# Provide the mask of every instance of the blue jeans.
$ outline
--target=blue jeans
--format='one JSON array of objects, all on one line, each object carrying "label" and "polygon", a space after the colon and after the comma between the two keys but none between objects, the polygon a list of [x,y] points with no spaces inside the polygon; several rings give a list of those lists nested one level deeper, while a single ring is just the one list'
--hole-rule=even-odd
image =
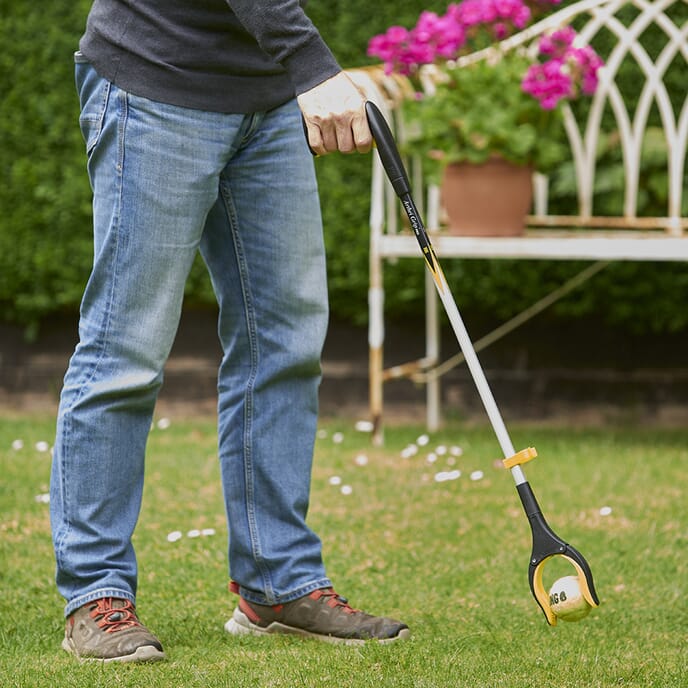
[{"label": "blue jeans", "polygon": [[78,344],[68,366],[60,401],[51,483],[51,516],[59,590],[66,600],[66,615],[95,598],[113,596],[136,601],[137,565],[131,539],[139,514],[143,487],[145,446],[166,361],[178,326],[186,278],[199,249],[208,268],[219,306],[218,330],[223,350],[218,379],[218,425],[219,455],[228,522],[230,574],[250,601],[266,604],[288,601],[331,584],[325,575],[319,538],[306,525],[313,447],[317,421],[320,360],[328,316],[324,247],[314,168],[295,101],[267,113],[236,115],[199,111],[159,103],[124,92],[101,78],[77,53],[76,78],[81,104],[80,122],[87,149],[89,175],[94,194],[94,264],[82,301]]}]

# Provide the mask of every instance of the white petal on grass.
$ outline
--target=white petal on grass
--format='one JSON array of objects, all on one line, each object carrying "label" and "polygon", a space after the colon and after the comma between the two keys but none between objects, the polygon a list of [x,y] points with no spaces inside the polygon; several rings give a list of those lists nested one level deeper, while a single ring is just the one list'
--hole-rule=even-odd
[{"label": "white petal on grass", "polygon": [[335,486],[336,486],[341,484],[342,480],[340,476],[334,475],[329,478],[329,484]]},{"label": "white petal on grass", "polygon": [[355,431],[367,433],[372,432],[374,427],[372,422],[363,420],[358,420],[355,425]]},{"label": "white petal on grass", "polygon": [[447,447],[444,445],[438,445],[440,446],[436,447],[435,452],[440,456],[444,456],[447,452]]},{"label": "white petal on grass", "polygon": [[163,417],[158,420],[157,424],[157,428],[163,430],[167,429],[171,426],[171,422],[169,418],[165,417]]},{"label": "white petal on grass", "polygon": [[181,531],[171,531],[167,536],[167,541],[171,543],[178,541],[182,539],[183,535]]},{"label": "white petal on grass", "polygon": [[426,462],[430,464],[432,464],[436,462],[438,457],[437,456],[433,451],[426,456]]},{"label": "white petal on grass", "polygon": [[50,497],[49,493],[41,493],[43,494],[36,495],[34,499],[36,502],[41,503],[48,504],[50,501]]},{"label": "white petal on grass", "polygon": [[356,456],[354,460],[357,466],[365,466],[368,464],[369,460],[366,454],[361,453]]},{"label": "white petal on grass", "polygon": [[463,450],[460,446],[454,445],[450,447],[449,451],[451,455],[456,457],[464,455],[463,454]]},{"label": "white petal on grass", "polygon": [[24,447],[24,443],[22,439],[15,439],[12,443],[11,448],[16,451],[20,450]]},{"label": "white petal on grass", "polygon": [[484,475],[483,471],[479,470],[474,470],[470,475],[470,480],[474,481],[478,481],[482,479],[483,479]]},{"label": "white petal on grass", "polygon": [[600,508],[599,513],[602,516],[607,516],[611,514],[612,512],[612,508],[608,506],[604,506]]},{"label": "white petal on grass", "polygon": [[49,443],[44,441],[40,441],[35,444],[35,449],[40,452],[42,453],[47,452],[49,451],[50,447]]},{"label": "white petal on grass", "polygon": [[408,444],[401,452],[401,458],[410,458],[418,453],[418,446],[415,444]]},{"label": "white petal on grass", "polygon": [[353,491],[353,490],[352,486],[348,485],[342,485],[341,490],[340,490],[342,495],[351,495]]},{"label": "white petal on grass", "polygon": [[204,528],[206,529],[202,529],[200,534],[204,537],[213,536],[216,534],[216,530],[213,528]]},{"label": "white petal on grass", "polygon": [[417,438],[416,443],[419,446],[425,446],[429,443],[430,439],[428,435],[426,434],[422,434],[424,435],[421,435]]},{"label": "white petal on grass", "polygon": [[343,442],[344,438],[344,437],[343,433],[339,432],[335,432],[332,436],[332,440],[335,444],[339,444]]},{"label": "white petal on grass", "polygon": [[320,429],[317,431],[317,435],[316,435],[318,439],[324,439],[328,437],[328,431],[325,429]]},{"label": "white petal on grass", "polygon": [[445,482],[455,480],[461,477],[461,470],[454,470],[452,471],[442,471],[435,474],[434,478],[435,482]]},{"label": "white petal on grass", "polygon": [[195,538],[200,537],[201,533],[201,531],[197,529],[193,529],[188,531],[187,536],[189,538]]}]

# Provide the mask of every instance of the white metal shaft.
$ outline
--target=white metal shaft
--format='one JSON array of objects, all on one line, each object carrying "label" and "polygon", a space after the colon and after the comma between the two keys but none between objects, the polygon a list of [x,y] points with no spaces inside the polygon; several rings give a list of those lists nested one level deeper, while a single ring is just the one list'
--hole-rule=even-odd
[{"label": "white metal shaft", "polygon": [[[441,270],[439,270],[439,282],[436,282],[437,290],[442,301],[446,312],[453,329],[478,392],[505,458],[512,457],[515,453],[514,447],[485,375],[453,297]],[[527,481],[520,466],[516,465],[510,470],[517,485]]]}]

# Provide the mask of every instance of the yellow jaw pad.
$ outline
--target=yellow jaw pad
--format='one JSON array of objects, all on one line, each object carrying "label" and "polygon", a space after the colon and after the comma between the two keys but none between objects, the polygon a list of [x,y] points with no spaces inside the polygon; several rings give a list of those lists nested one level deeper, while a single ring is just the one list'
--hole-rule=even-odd
[{"label": "yellow jaw pad", "polygon": [[544,559],[536,566],[533,576],[533,591],[537,601],[544,613],[549,624],[553,626],[557,624],[557,617],[552,611],[550,605],[549,594],[545,589],[542,581],[544,566],[545,563],[554,556],[561,556],[572,564],[576,570],[578,582],[583,596],[591,607],[597,607],[598,603],[594,599],[591,593],[586,575],[581,566],[573,559],[566,555],[552,555]]}]

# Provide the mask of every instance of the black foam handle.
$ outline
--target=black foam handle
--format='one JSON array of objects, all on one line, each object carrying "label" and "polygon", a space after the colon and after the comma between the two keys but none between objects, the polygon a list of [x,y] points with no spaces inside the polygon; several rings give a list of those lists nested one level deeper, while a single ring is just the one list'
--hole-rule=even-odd
[{"label": "black foam handle", "polygon": [[370,129],[376,144],[383,166],[396,194],[400,197],[410,194],[410,183],[391,131],[382,113],[374,103],[367,101],[365,105],[366,113]]}]

